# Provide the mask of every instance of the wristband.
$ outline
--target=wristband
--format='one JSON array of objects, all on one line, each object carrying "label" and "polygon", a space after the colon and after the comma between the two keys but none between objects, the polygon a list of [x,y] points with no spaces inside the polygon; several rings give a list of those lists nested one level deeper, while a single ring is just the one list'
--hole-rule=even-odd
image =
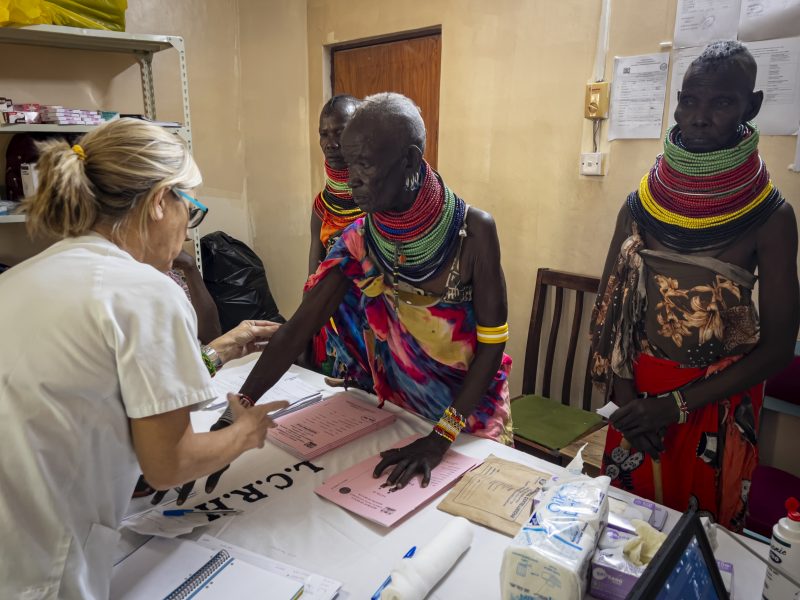
[{"label": "wristband", "polygon": [[674,398],[678,407],[679,411],[679,417],[678,424],[684,424],[688,421],[689,410],[688,405],[683,394],[680,390],[674,390],[671,394]]},{"label": "wristband", "polygon": [[[232,424],[234,420],[233,414],[229,406],[224,412],[217,421],[210,427],[210,431],[216,431]],[[248,395],[242,394],[237,394],[240,403],[244,408],[249,408],[255,405],[255,403]]]},{"label": "wristband", "polygon": [[433,431],[450,442],[454,442],[457,436],[466,425],[465,419],[457,410],[450,406],[446,410],[438,422],[434,427]]},{"label": "wristband", "polygon": [[201,355],[210,375],[213,377],[222,365],[222,361],[215,349],[207,345],[201,345]]}]

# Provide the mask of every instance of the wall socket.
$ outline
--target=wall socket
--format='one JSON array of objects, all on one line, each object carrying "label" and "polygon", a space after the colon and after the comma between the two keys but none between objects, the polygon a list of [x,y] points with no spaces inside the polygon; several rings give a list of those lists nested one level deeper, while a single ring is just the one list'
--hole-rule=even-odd
[{"label": "wall socket", "polygon": [[582,153],[580,163],[580,174],[588,176],[603,176],[603,154],[599,152],[593,152],[591,153]]}]

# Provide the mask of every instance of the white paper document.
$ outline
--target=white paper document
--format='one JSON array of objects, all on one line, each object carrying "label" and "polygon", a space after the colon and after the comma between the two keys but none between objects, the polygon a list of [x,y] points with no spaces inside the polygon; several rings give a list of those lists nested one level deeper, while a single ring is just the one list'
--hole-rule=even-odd
[{"label": "white paper document", "polygon": [[[258,404],[280,400],[287,400],[292,405],[321,395],[320,390],[306,383],[295,373],[287,372],[281,377],[279,381],[258,400]],[[218,395],[217,399],[208,404],[204,409],[211,410],[227,405],[227,393],[238,393],[253,368],[252,362],[247,364],[226,368],[222,368],[212,380],[212,385]]]},{"label": "white paper document", "polygon": [[612,401],[606,403],[603,407],[596,409],[596,412],[601,416],[606,419],[610,419],[611,416],[619,407]]},{"label": "white paper document", "polygon": [[669,55],[665,53],[653,54],[615,58],[613,82],[611,96],[611,109],[608,139],[660,138],[661,134],[669,61]]},{"label": "white paper document", "polygon": [[304,569],[290,565],[250,551],[208,535],[203,535],[196,543],[216,552],[224,549],[232,556],[264,570],[304,584],[302,600],[332,600],[337,595],[342,584],[338,581],[312,573]]},{"label": "white paper document", "polygon": [[[797,129],[800,118],[800,37],[796,37],[749,43],[745,44],[756,60],[757,66],[757,76],[755,90],[764,92],[764,100],[759,114],[754,121],[763,135],[792,135]],[[681,89],[684,76],[691,62],[701,54],[705,47],[681,48],[673,52],[669,100],[669,124],[674,124],[674,113],[677,106],[677,92]]]},{"label": "white paper document", "polygon": [[755,89],[764,91],[764,101],[760,112],[755,121],[763,135],[793,135],[800,124],[800,37],[788,38],[746,43],[746,45],[755,58],[758,69]]},{"label": "white paper document", "polygon": [[112,578],[110,598],[117,600],[149,600],[155,598],[179,599],[188,598],[208,599],[255,598],[269,597],[278,600],[296,600],[303,592],[303,582],[263,568],[246,561],[225,549],[216,550],[189,540],[172,540],[153,538],[116,566]]},{"label": "white paper document", "polygon": [[741,0],[678,0],[673,45],[676,48],[704,45],[716,40],[727,39],[736,39],[740,13]]},{"label": "white paper document", "polygon": [[738,39],[742,41],[754,41],[776,39],[796,36],[800,31],[800,0],[742,0],[738,32]]}]

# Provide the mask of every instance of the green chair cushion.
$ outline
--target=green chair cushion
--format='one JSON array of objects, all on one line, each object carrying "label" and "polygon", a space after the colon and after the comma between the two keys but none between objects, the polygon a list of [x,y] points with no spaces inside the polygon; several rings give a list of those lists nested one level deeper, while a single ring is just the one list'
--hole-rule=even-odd
[{"label": "green chair cushion", "polygon": [[583,436],[598,425],[602,420],[599,414],[564,405],[557,401],[538,395],[526,395],[517,398],[512,402],[511,407],[514,434],[518,436],[552,450],[560,450]]}]

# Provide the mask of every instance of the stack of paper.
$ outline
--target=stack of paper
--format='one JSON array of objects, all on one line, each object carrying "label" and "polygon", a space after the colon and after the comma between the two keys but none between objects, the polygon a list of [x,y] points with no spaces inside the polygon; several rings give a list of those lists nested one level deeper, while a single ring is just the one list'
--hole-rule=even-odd
[{"label": "stack of paper", "polygon": [[297,457],[309,460],[392,423],[396,418],[394,414],[371,405],[346,392],[342,392],[322,401],[288,413],[282,411],[283,415],[278,418],[276,427],[268,431],[268,440]]},{"label": "stack of paper", "polygon": [[[437,467],[432,471],[429,485],[425,488],[421,487],[421,476],[415,476],[404,488],[397,488],[386,481],[393,468],[387,468],[379,479],[373,478],[373,471],[381,460],[380,455],[369,458],[330,478],[314,490],[317,494],[354,513],[380,525],[390,527],[453,485],[461,475],[482,461],[459,453],[452,450],[448,450]],[[418,434],[397,442],[394,447],[403,447],[418,439]]]},{"label": "stack of paper", "polygon": [[[288,401],[290,405],[286,409],[270,414],[273,419],[290,413],[320,401],[322,397],[320,390],[306,383],[296,373],[286,372],[280,380],[259,399],[257,404],[281,400]],[[227,404],[227,393],[238,393],[252,369],[252,363],[240,365],[221,369],[212,380],[212,385],[217,394],[217,398],[205,407],[206,411],[216,409]]]},{"label": "stack of paper", "polygon": [[215,551],[227,550],[232,556],[273,573],[303,583],[303,588],[302,600],[333,600],[338,594],[342,584],[338,581],[311,572],[253,552],[208,535],[204,535],[198,540],[198,544]]},{"label": "stack of paper", "polygon": [[114,599],[135,600],[157,598],[180,599],[192,597],[215,599],[262,597],[268,591],[269,597],[278,600],[294,600],[303,594],[304,583],[279,572],[263,568],[242,560],[225,548],[217,550],[186,540],[153,538],[113,568],[110,597]]}]

